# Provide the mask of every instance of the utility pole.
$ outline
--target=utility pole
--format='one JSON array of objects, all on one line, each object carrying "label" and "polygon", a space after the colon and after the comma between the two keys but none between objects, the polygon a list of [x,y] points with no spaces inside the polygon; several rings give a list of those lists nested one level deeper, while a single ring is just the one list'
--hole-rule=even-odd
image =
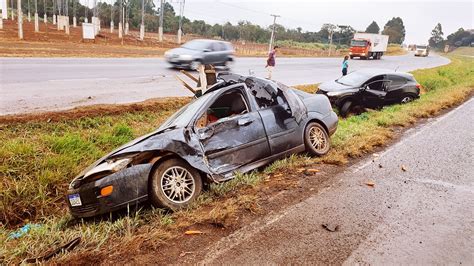
[{"label": "utility pole", "polygon": [[76,10],[76,4],[77,0],[72,0],[73,2],[73,26],[74,28],[77,27],[77,23]]},{"label": "utility pole", "polygon": [[17,0],[17,7],[18,25],[18,36],[20,40],[23,40],[23,36],[22,19],[22,15],[21,0]]},{"label": "utility pole", "polygon": [[27,3],[27,7],[28,11],[27,9],[28,13],[28,22],[31,22],[31,18],[30,5],[30,0],[28,0]]},{"label": "utility pole", "polygon": [[327,23],[323,25],[324,28],[325,26],[328,31],[328,39],[329,43],[328,52],[328,56],[331,56],[331,49],[333,40],[333,36],[334,32],[337,28],[337,26],[333,24]]},{"label": "utility pole", "polygon": [[118,25],[119,39],[120,37],[123,45],[123,0],[119,0],[119,25]]},{"label": "utility pole", "polygon": [[141,17],[140,34],[140,40],[143,41],[144,37],[145,30],[144,19],[144,8],[145,4],[144,0],[142,0],[142,12]]},{"label": "utility pole", "polygon": [[159,29],[159,41],[162,42],[163,40],[163,26],[164,6],[164,0],[160,0],[160,12]]},{"label": "utility pole", "polygon": [[38,15],[37,2],[39,0],[35,0],[35,13],[34,17],[35,21],[35,32],[39,32],[39,19]]},{"label": "utility pole", "polygon": [[114,29],[114,19],[113,21],[114,15],[113,17],[114,9],[114,0],[111,0],[111,7],[110,22],[110,33],[113,33]]},{"label": "utility pole", "polygon": [[276,15],[272,14],[269,16],[273,16],[273,25],[271,35],[269,46],[269,53],[272,49],[272,47],[274,40],[274,35],[276,23],[276,19],[277,17],[281,17],[280,15]]},{"label": "utility pole", "polygon": [[180,44],[181,44],[182,30],[182,19],[184,11],[185,1],[186,0],[181,0],[180,3],[180,10],[179,25],[177,39],[177,43]]},{"label": "utility pole", "polygon": [[14,20],[14,0],[11,0],[11,19]]},{"label": "utility pole", "polygon": [[44,18],[44,23],[47,24],[47,11],[46,4],[46,0],[43,0],[43,4]]}]

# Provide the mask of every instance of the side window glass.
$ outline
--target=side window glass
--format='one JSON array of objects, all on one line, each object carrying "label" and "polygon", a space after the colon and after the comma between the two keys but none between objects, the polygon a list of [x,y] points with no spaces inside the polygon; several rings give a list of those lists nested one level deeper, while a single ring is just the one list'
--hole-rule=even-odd
[{"label": "side window glass", "polygon": [[390,77],[389,75],[389,80],[391,80],[391,84],[390,87],[393,88],[397,88],[406,84],[406,79],[402,77],[391,75]]},{"label": "side window glass", "polygon": [[215,51],[219,51],[220,50],[220,46],[219,43],[216,42],[212,44],[212,49],[210,50]]},{"label": "side window glass", "polygon": [[201,128],[205,127],[210,124],[223,120],[227,118],[239,115],[244,114],[250,111],[247,103],[244,96],[240,90],[233,90],[222,95],[215,100],[212,104],[201,116],[196,123],[196,128]]}]

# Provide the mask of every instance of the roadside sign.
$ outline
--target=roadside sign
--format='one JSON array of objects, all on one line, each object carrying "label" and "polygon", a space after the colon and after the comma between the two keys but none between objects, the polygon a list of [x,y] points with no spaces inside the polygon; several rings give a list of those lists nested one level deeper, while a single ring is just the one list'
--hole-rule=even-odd
[{"label": "roadside sign", "polygon": [[83,39],[90,39],[94,40],[95,38],[95,33],[94,24],[90,23],[82,23],[83,35]]}]

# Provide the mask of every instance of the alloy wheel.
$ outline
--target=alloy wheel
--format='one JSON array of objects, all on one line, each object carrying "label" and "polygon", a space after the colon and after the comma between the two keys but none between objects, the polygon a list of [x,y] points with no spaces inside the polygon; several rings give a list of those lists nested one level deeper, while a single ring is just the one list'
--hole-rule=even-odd
[{"label": "alloy wheel", "polygon": [[163,174],[161,178],[161,182],[160,186],[163,193],[167,199],[175,203],[184,203],[190,200],[195,192],[195,183],[194,179],[191,174],[188,170],[182,167],[178,166],[174,166],[167,169]]},{"label": "alloy wheel", "polygon": [[413,99],[411,96],[405,96],[401,101],[401,103],[406,104],[404,103],[408,103],[414,100]]},{"label": "alloy wheel", "polygon": [[319,152],[323,152],[326,148],[327,142],[325,135],[325,134],[321,128],[317,127],[313,126],[315,127],[311,127],[309,134],[310,142],[314,149]]}]

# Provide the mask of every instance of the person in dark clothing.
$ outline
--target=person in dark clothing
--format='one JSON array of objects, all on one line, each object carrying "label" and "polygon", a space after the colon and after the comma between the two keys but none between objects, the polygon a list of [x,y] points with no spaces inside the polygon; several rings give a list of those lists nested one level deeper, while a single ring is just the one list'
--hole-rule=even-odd
[{"label": "person in dark clothing", "polygon": [[342,74],[343,76],[347,75],[348,69],[348,61],[349,57],[346,55],[344,58],[342,65]]},{"label": "person in dark clothing", "polygon": [[267,78],[270,79],[272,78],[272,73],[273,69],[275,66],[275,59],[278,47],[279,46],[274,46],[273,50],[271,51],[270,52],[267,59],[266,68],[268,72],[268,74]]}]

